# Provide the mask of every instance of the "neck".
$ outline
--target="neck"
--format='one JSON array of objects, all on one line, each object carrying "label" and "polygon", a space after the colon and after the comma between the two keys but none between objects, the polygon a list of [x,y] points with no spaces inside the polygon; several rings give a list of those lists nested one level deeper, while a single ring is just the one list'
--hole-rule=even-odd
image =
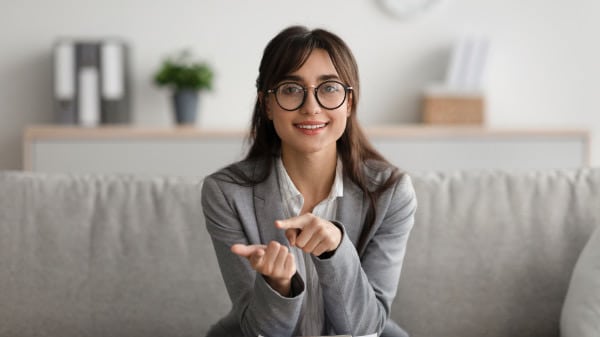
[{"label": "neck", "polygon": [[305,200],[305,209],[311,210],[318,203],[329,195],[335,176],[337,161],[337,151],[329,152],[325,151],[317,153],[305,154],[299,154],[282,151],[282,158],[283,164],[290,178]]}]

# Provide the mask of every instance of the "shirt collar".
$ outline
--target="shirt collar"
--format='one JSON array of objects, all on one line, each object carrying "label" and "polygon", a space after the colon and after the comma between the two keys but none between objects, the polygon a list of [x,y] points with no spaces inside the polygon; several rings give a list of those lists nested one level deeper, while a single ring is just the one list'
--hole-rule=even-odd
[{"label": "shirt collar", "polygon": [[[276,168],[279,179],[281,185],[280,187],[284,192],[285,199],[288,200],[301,196],[300,192],[299,192],[289,176],[283,164],[281,157],[277,157],[276,162]],[[329,194],[326,200],[333,200],[338,197],[343,197],[343,166],[342,162],[339,157],[337,159],[335,177]]]}]

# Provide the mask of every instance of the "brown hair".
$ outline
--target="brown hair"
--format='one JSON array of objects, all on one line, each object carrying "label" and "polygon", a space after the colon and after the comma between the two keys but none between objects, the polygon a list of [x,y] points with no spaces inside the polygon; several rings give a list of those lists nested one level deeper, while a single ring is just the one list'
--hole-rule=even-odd
[{"label": "brown hair", "polygon": [[[272,121],[268,118],[263,98],[267,90],[272,88],[285,76],[295,71],[301,67],[315,48],[327,51],[342,82],[353,87],[350,113],[344,133],[337,141],[337,150],[343,164],[344,175],[361,188],[368,197],[370,202],[366,219],[357,248],[360,253],[365,244],[376,215],[375,205],[380,194],[399,180],[400,172],[379,154],[369,142],[357,120],[356,113],[360,90],[358,68],[352,53],[344,41],[334,34],[322,29],[309,30],[301,26],[292,26],[283,30],[266,45],[259,68],[259,74],[256,81],[257,95],[248,138],[249,148],[246,159],[263,162],[264,171],[258,177],[252,178],[236,169],[236,176],[242,179],[243,185],[253,185],[265,180],[271,172],[271,163],[274,156],[280,156],[281,141],[275,130]],[[384,183],[373,182],[366,176],[363,165],[386,169],[391,169],[391,174]],[[369,184],[377,183],[375,189],[368,189]]]}]

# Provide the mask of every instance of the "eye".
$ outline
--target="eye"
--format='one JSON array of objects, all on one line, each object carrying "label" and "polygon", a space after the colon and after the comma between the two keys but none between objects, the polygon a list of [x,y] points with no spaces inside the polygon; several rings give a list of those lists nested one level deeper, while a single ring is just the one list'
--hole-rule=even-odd
[{"label": "eye", "polygon": [[341,86],[339,83],[335,82],[325,82],[320,85],[320,91],[326,94],[330,94],[335,93],[341,90]]},{"label": "eye", "polygon": [[294,95],[303,94],[304,90],[302,86],[298,85],[299,84],[287,83],[289,84],[284,84],[279,87],[279,92],[284,95]]}]

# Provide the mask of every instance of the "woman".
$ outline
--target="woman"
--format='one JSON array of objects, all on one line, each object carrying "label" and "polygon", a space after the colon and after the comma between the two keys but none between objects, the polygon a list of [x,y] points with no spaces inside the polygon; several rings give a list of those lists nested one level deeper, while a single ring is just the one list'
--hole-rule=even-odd
[{"label": "woman", "polygon": [[249,138],[250,148],[246,158],[206,178],[203,187],[203,206],[208,230],[212,238],[222,273],[232,304],[232,312],[211,328],[208,336],[267,336],[272,337],[333,334],[399,336],[406,335],[389,317],[391,305],[395,295],[409,232],[412,228],[416,202],[410,178],[401,173],[374,150],[359,127],[356,115],[359,93],[358,69],[352,53],[341,39],[328,31],[294,26],[284,30],[272,39],[264,50],[257,81],[257,95]]}]

